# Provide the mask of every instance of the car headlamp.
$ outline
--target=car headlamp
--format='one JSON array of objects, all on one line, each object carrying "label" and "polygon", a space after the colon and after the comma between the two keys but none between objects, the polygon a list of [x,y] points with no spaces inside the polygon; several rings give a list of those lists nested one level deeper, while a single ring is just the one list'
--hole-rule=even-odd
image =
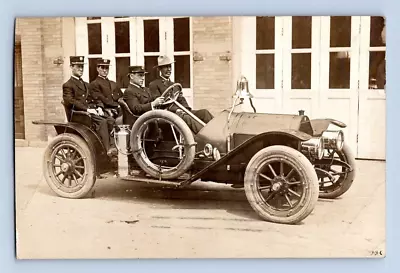
[{"label": "car headlamp", "polygon": [[323,157],[324,149],[324,144],[322,138],[316,137],[315,137],[303,142],[301,142],[301,152],[307,156],[310,157],[317,159],[321,159]]},{"label": "car headlamp", "polygon": [[344,134],[342,130],[327,130],[322,134],[323,144],[326,149],[333,149],[338,151],[342,150],[344,143]]}]

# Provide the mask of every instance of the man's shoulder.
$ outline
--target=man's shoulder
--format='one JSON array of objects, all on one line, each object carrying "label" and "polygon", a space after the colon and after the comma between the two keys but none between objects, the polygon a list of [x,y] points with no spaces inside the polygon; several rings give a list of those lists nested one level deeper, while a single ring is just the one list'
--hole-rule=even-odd
[{"label": "man's shoulder", "polygon": [[136,87],[132,85],[127,85],[129,86],[125,89],[124,93],[130,93],[135,92],[135,89],[138,89]]},{"label": "man's shoulder", "polygon": [[100,77],[96,77],[93,81],[90,82],[90,84],[95,86],[102,85],[102,79]]},{"label": "man's shoulder", "polygon": [[72,77],[71,77],[65,82],[64,82],[62,86],[65,87],[69,87],[73,86],[73,84]]},{"label": "man's shoulder", "polygon": [[160,78],[158,78],[154,80],[149,83],[149,88],[151,86],[155,86],[161,84],[162,83],[162,79]]}]

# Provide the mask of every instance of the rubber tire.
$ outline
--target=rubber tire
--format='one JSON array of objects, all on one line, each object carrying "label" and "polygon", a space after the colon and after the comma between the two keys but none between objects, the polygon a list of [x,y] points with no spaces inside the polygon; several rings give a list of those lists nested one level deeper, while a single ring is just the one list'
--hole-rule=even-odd
[{"label": "rubber tire", "polygon": [[[95,167],[93,154],[87,144],[80,136],[73,134],[68,133],[64,133],[57,136],[49,143],[45,150],[43,160],[43,170],[45,179],[50,188],[55,192],[58,196],[71,199],[79,199],[85,197],[92,189],[95,184],[96,178],[95,171]],[[75,192],[69,193],[64,191],[57,187],[53,180],[54,175],[51,169],[51,155],[54,149],[59,145],[63,144],[65,143],[75,144],[74,145],[83,158],[85,169],[85,176],[84,183],[83,187],[79,190]]]},{"label": "rubber tire", "polygon": [[325,193],[320,191],[319,196],[320,198],[327,199],[333,199],[337,198],[341,196],[349,190],[352,185],[355,178],[356,172],[356,163],[355,158],[348,144],[344,142],[344,145],[342,149],[339,153],[346,159],[346,163],[347,163],[353,168],[352,172],[348,173],[343,182],[342,183],[341,187],[340,187],[333,191],[328,193]]},{"label": "rubber tire", "polygon": [[[133,151],[136,151],[140,148],[135,140],[141,127],[148,120],[156,118],[163,119],[172,123],[182,132],[184,139],[186,143],[194,143],[194,137],[192,132],[184,120],[174,113],[167,110],[153,110],[145,113],[138,118],[134,124],[131,131],[130,143]],[[195,157],[196,147],[197,146],[193,145],[185,152],[183,160],[180,167],[175,170],[164,173],[160,175],[158,171],[148,166],[139,153],[135,152],[132,153],[134,158],[141,169],[151,176],[158,179],[159,179],[161,175],[161,179],[169,180],[177,178],[183,174],[191,167]]]},{"label": "rubber tire", "polygon": [[[314,209],[318,201],[319,185],[317,175],[313,166],[311,163],[303,154],[296,150],[286,146],[276,145],[267,147],[259,151],[252,157],[247,166],[244,179],[244,183],[245,193],[250,204],[257,214],[264,220],[271,222],[283,224],[297,224],[306,218]],[[283,217],[278,215],[262,202],[255,189],[256,183],[256,170],[264,161],[274,157],[282,157],[290,161],[299,171],[303,175],[308,186],[305,190],[305,195],[301,209],[296,208],[298,211],[292,215]]]}]

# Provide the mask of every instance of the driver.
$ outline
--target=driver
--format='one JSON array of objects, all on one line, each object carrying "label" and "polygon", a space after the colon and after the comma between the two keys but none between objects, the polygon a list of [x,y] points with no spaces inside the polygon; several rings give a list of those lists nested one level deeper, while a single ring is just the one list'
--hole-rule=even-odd
[{"label": "driver", "polygon": [[[158,65],[153,67],[158,69],[160,77],[149,84],[149,88],[153,96],[156,98],[160,97],[166,89],[175,83],[170,80],[171,72],[171,65],[176,61],[171,61],[168,56],[158,56]],[[180,94],[177,101],[190,111],[205,123],[207,123],[213,119],[213,115],[209,111],[205,109],[193,110],[188,104],[185,98]],[[175,105],[171,105],[169,110],[179,115],[188,125],[196,135],[200,131],[202,127],[196,121],[183,111]],[[173,89],[176,90],[175,88],[180,88],[176,87]]]}]

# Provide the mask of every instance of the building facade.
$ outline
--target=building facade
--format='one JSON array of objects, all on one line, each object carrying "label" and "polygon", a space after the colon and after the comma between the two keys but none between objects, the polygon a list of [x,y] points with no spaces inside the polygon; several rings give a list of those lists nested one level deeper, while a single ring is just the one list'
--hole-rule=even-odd
[{"label": "building facade", "polygon": [[[129,65],[144,65],[150,73],[146,78],[147,85],[156,75],[155,65],[160,54],[167,54],[177,60],[173,67],[172,79],[182,84],[185,96],[194,108],[208,108],[214,114],[231,106],[237,80],[243,75],[247,78],[257,112],[297,114],[302,109],[311,118],[329,117],[341,120],[349,126],[343,130],[357,158],[385,159],[386,139],[386,98],[384,86],[385,72],[385,51],[384,18],[364,16],[285,16],[281,17],[263,16],[259,17],[82,17],[76,18],[56,17],[19,19],[16,24],[15,64],[15,138],[30,141],[45,141],[54,133],[51,128],[33,125],[32,120],[47,119],[65,121],[65,114],[61,104],[62,94],[61,86],[70,76],[69,55],[84,55],[87,59],[83,78],[88,82],[96,77],[95,60],[99,57],[111,59],[110,79],[117,81],[124,89],[127,85],[127,70]],[[246,103],[241,110],[254,111]]]}]

